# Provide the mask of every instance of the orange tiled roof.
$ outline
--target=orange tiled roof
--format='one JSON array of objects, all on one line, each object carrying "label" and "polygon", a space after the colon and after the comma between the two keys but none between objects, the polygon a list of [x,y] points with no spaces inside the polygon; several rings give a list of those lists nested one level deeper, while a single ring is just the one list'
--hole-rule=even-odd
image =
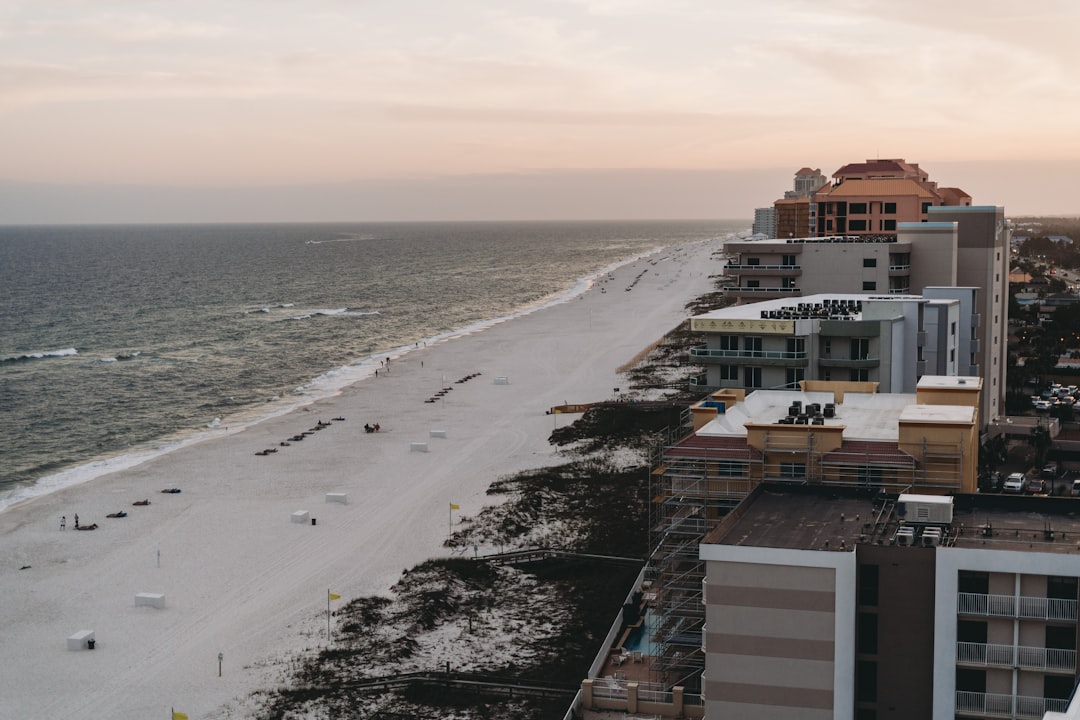
[{"label": "orange tiled roof", "polygon": [[924,198],[935,198],[939,196],[913,179],[877,179],[873,180],[851,179],[840,184],[827,187],[817,191],[816,195],[827,195],[831,198],[839,197],[900,196],[908,196],[913,195]]},{"label": "orange tiled roof", "polygon": [[860,163],[851,163],[843,166],[832,175],[837,178],[847,175],[858,174],[879,173],[912,174],[918,175],[920,171],[918,167],[901,159],[875,159]]}]

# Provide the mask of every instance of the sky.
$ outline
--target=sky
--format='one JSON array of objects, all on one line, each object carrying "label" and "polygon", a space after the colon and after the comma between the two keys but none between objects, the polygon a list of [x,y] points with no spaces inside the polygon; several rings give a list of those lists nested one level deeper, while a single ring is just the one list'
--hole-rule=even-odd
[{"label": "sky", "polygon": [[1010,215],[1080,214],[1080,81],[1079,4],[1071,0],[587,0],[171,0],[0,0],[0,223],[748,218],[784,194],[800,167],[819,168],[828,176],[845,164],[880,157],[919,163],[942,186],[961,187],[980,205],[1002,205]]}]

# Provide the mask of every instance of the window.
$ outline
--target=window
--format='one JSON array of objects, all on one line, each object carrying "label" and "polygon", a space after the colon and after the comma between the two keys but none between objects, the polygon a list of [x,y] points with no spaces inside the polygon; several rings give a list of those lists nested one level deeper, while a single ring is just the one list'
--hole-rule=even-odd
[{"label": "window", "polygon": [[785,387],[789,389],[799,389],[799,383],[805,379],[805,370],[802,368],[786,368]]},{"label": "window", "polygon": [[795,278],[791,277],[782,277],[782,283],[781,287],[785,289],[795,289],[796,286],[795,282]]},{"label": "window", "polygon": [[825,222],[826,227],[826,231],[829,232],[833,231],[833,220],[829,219]]},{"label": "window", "polygon": [[856,699],[860,702],[876,702],[877,698],[877,663],[869,661],[859,661],[857,664],[856,677]]},{"label": "window", "polygon": [[1049,624],[1045,629],[1045,647],[1049,649],[1076,650],[1076,627],[1050,626]]},{"label": "window", "polygon": [[719,346],[721,350],[726,350],[737,351],[739,348],[739,335],[720,335],[719,340]]},{"label": "window", "polygon": [[751,351],[755,353],[760,353],[762,349],[762,338],[759,336],[746,336],[744,343],[744,349],[747,351]]},{"label": "window", "polygon": [[821,339],[822,353],[823,357],[831,357],[831,338],[826,337]]},{"label": "window", "polygon": [[986,693],[986,671],[975,669],[957,668],[956,673],[956,690],[960,692],[982,693]]},{"label": "window", "polygon": [[748,280],[746,286],[749,288],[756,288],[760,287],[760,280]]},{"label": "window", "polygon": [[862,202],[860,203],[850,203],[848,207],[849,215],[867,214],[867,203]]},{"label": "window", "polygon": [[858,571],[858,604],[865,606],[878,606],[878,593],[879,569],[877,565],[869,564],[860,564]]},{"label": "window", "polygon": [[871,466],[860,466],[857,470],[857,479],[860,485],[865,486],[881,486],[884,474],[882,468]]},{"label": "window", "polygon": [[857,652],[863,654],[877,654],[878,650],[878,617],[876,613],[858,613],[857,642]]},{"label": "window", "polygon": [[885,214],[896,214],[897,210],[896,202],[885,202],[883,212]]},{"label": "window", "polygon": [[716,463],[716,475],[722,477],[745,477],[747,474],[747,467],[746,463],[737,461],[721,460]]},{"label": "window", "polygon": [[790,267],[796,265],[796,255],[782,255],[782,265]]},{"label": "window", "polygon": [[863,291],[876,291],[876,281],[863,281],[862,286]]},{"label": "window", "polygon": [[864,360],[869,358],[869,338],[852,338],[850,341],[850,355],[849,359],[854,360]]},{"label": "window", "polygon": [[729,380],[730,381],[737,381],[739,378],[738,366],[728,365],[719,366],[720,377],[721,381]]},{"label": "window", "polygon": [[953,321],[951,324],[950,334],[954,336],[957,334],[957,322]]},{"label": "window", "polygon": [[1074,577],[1047,576],[1047,598],[1064,599],[1077,600],[1078,580]]},{"label": "window", "polygon": [[984,594],[989,594],[989,574],[986,572],[960,570],[958,574],[958,592],[963,593]]},{"label": "window", "polygon": [[1065,676],[1045,675],[1043,697],[1045,698],[1061,700],[1067,700],[1071,697],[1074,682],[1072,676]]},{"label": "window", "polygon": [[851,369],[849,380],[852,382],[864,382],[868,381],[868,369]]},{"label": "window", "polygon": [[955,363],[956,359],[956,352],[955,348],[951,348],[953,349],[950,349],[950,362]]},{"label": "window", "polygon": [[762,387],[762,369],[759,367],[746,367],[744,370],[744,387],[750,389],[754,389]]},{"label": "window", "polygon": [[928,211],[931,206],[931,202],[923,202],[921,206],[921,213],[925,215],[929,212]]},{"label": "window", "polygon": [[877,268],[877,262],[876,258],[863,258],[863,268]]},{"label": "window", "polygon": [[960,642],[984,644],[987,643],[987,621],[963,620],[957,620],[957,641]]},{"label": "window", "polygon": [[780,477],[787,479],[806,479],[806,463],[782,462],[780,465]]},{"label": "window", "polygon": [[786,341],[787,352],[791,354],[805,354],[805,338],[788,338]]},{"label": "window", "polygon": [[883,221],[883,230],[888,231],[896,231],[896,220],[887,219]]},{"label": "window", "polygon": [[848,229],[853,232],[857,232],[861,231],[864,232],[868,230],[867,224],[867,220],[863,219],[857,220],[853,219],[848,221]]},{"label": "window", "polygon": [[748,257],[745,264],[749,266],[756,266],[760,265],[760,258],[756,257]]}]

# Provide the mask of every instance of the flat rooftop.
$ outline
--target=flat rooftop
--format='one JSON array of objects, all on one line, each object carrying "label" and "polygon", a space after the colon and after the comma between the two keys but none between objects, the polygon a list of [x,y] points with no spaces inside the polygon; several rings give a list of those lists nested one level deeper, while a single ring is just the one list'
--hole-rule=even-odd
[{"label": "flat rooftop", "polygon": [[[706,544],[809,550],[852,550],[859,542],[893,546],[899,522],[895,506],[896,496],[843,488],[791,485],[762,485],[702,540]],[[953,518],[942,544],[957,547],[1054,553],[1080,554],[1080,498],[966,494],[953,496]]]},{"label": "flat rooftop", "polygon": [[[898,437],[898,423],[903,415],[910,407],[945,408],[942,412],[950,413],[957,409],[961,415],[965,410],[970,421],[974,409],[960,406],[915,406],[916,398],[915,394],[845,392],[843,403],[835,403],[835,417],[824,419],[824,426],[845,426],[844,438],[848,440],[885,440],[896,441]],[[788,415],[788,408],[796,401],[801,401],[804,408],[814,402],[823,406],[834,401],[833,392],[808,392],[792,390],[757,390],[699,429],[696,434],[702,436],[747,436],[746,423],[774,424]]]}]

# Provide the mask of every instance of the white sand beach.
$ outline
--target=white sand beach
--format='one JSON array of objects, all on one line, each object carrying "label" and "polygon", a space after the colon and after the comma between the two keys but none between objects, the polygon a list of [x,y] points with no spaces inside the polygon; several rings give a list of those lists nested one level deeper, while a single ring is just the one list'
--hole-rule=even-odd
[{"label": "white sand beach", "polygon": [[[580,297],[466,336],[426,346],[389,361],[389,371],[351,386],[337,396],[238,432],[234,429],[128,469],[12,507],[0,515],[0,718],[108,717],[117,720],[167,718],[170,706],[195,718],[243,717],[236,702],[256,689],[276,686],[288,654],[325,644],[327,590],[349,598],[386,592],[406,567],[445,554],[451,503],[459,505],[453,520],[493,502],[484,492],[498,476],[561,461],[547,440],[552,429],[577,417],[547,415],[550,406],[610,399],[627,381],[615,371],[686,317],[685,303],[713,289],[708,275],[719,273],[716,242],[673,248],[624,267]],[[94,650],[68,651],[67,637],[87,628],[96,634]],[[165,608],[135,605],[137,593],[164,594]],[[321,423],[329,425],[286,447],[278,444]],[[293,512],[307,510],[317,524],[292,522]],[[76,512],[81,523],[99,525],[92,533],[72,529]],[[326,493],[347,493],[349,503],[326,502]],[[364,433],[364,422],[380,423],[380,433]],[[424,402],[443,388],[453,388],[434,403]],[[427,453],[411,449],[411,443],[427,443]],[[59,531],[60,516],[67,516],[67,530]],[[126,510],[127,518],[105,517]]]}]

